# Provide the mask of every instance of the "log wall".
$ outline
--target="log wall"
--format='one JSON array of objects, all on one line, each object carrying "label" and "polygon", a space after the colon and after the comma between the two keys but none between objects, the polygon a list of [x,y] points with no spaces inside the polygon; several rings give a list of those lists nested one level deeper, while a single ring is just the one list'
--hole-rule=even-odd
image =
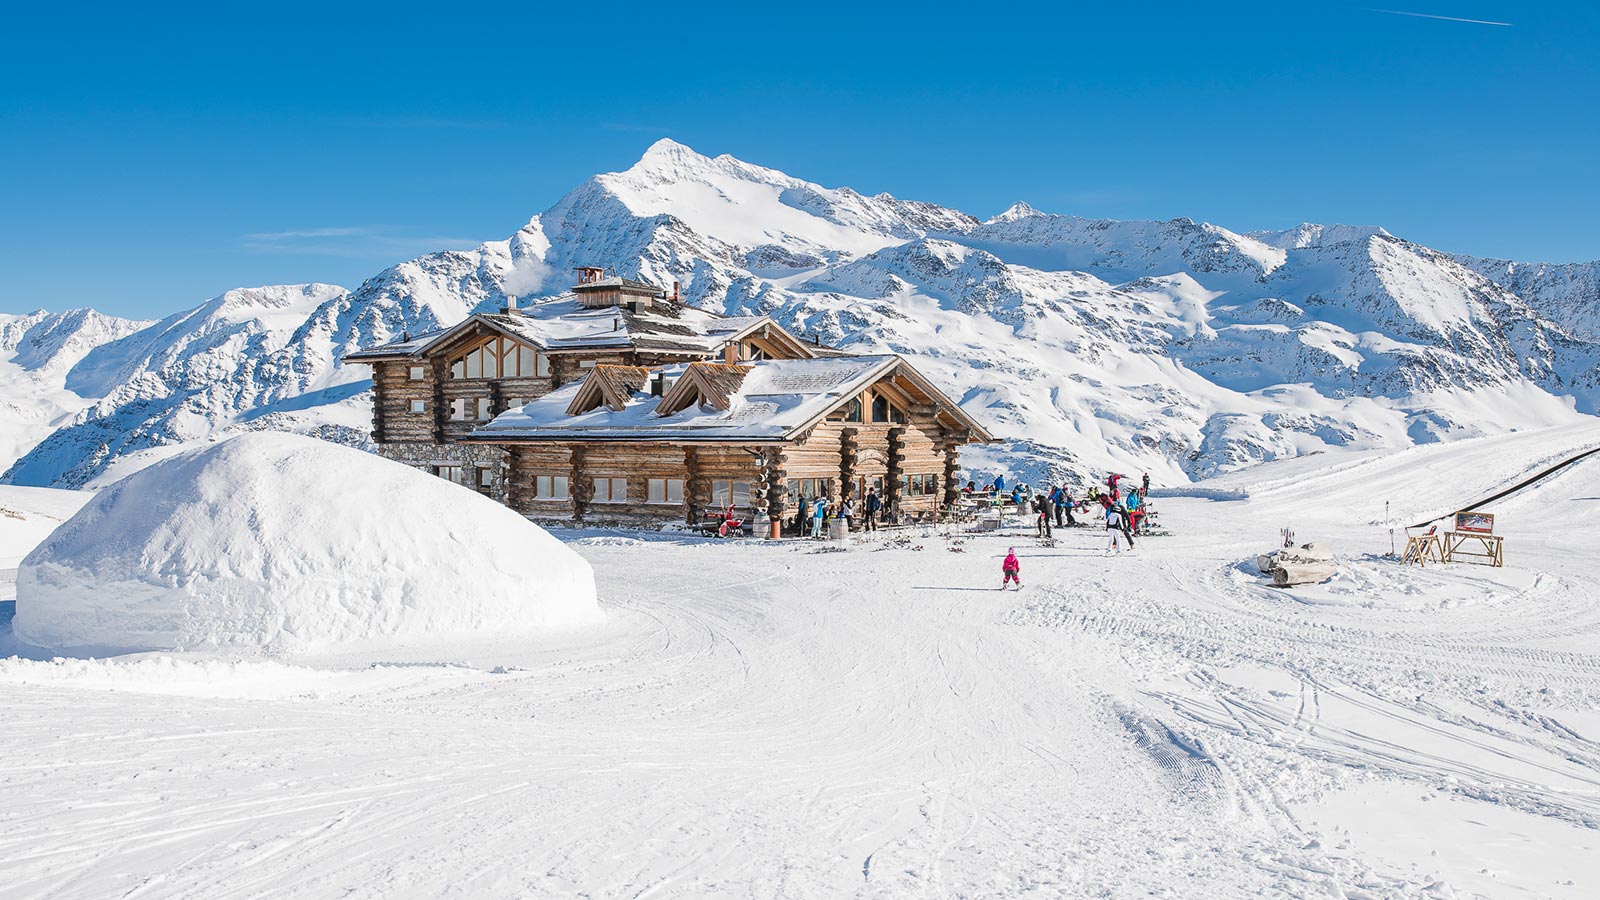
[{"label": "log wall", "polygon": [[[531,518],[595,525],[658,525],[671,522],[696,523],[707,513],[720,512],[720,501],[712,494],[717,481],[741,482],[751,487],[752,504],[735,512],[748,519],[756,510],[760,493],[762,448],[746,446],[686,446],[652,442],[575,442],[516,445],[509,449],[510,467],[508,505]],[[542,474],[568,477],[572,497],[567,502],[535,499],[535,479]],[[680,479],[684,482],[683,503],[649,503],[648,482],[651,478]],[[627,479],[625,502],[594,502],[594,479],[604,477]]]}]

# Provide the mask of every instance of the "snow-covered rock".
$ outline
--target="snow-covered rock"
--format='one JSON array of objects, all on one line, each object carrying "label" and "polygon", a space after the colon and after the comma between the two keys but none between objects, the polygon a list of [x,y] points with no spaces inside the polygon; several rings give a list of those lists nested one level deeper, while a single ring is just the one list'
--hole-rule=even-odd
[{"label": "snow-covered rock", "polygon": [[23,560],[17,575],[16,638],[44,648],[295,650],[491,632],[501,635],[599,620],[592,569],[582,558],[528,520],[465,488],[357,450],[297,435],[264,433],[241,436],[157,463],[102,491]]}]

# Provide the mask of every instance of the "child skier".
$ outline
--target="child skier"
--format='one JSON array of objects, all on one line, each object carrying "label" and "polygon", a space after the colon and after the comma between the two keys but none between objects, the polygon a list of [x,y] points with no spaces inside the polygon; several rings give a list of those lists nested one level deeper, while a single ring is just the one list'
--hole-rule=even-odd
[{"label": "child skier", "polygon": [[1015,553],[1015,547],[1008,548],[1008,553],[1002,563],[1003,580],[1002,589],[1003,591],[1010,582],[1015,581],[1018,589],[1022,586],[1020,580],[1020,562]]},{"label": "child skier", "polygon": [[[1118,534],[1126,535],[1121,512],[1115,505],[1107,505],[1104,511],[1105,521],[1108,537],[1108,543],[1105,555],[1113,555],[1119,551]],[[1129,549],[1132,550],[1131,538],[1129,538]]]}]

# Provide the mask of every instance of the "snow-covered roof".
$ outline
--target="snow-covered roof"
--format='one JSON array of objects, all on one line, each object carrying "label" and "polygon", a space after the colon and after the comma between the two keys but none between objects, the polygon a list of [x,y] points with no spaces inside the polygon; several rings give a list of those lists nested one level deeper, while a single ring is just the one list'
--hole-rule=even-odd
[{"label": "snow-covered roof", "polygon": [[[688,305],[660,303],[638,311],[623,307],[588,308],[570,293],[537,302],[515,312],[475,314],[452,328],[347,354],[346,361],[420,355],[480,323],[538,348],[550,351],[607,348],[626,348],[702,356],[715,354],[727,343],[765,326],[782,330],[765,316],[725,317]],[[811,350],[813,346],[790,338]]]},{"label": "snow-covered roof", "polygon": [[[583,382],[567,385],[519,409],[507,411],[472,433],[470,440],[786,440],[905,361],[891,354],[826,358],[758,361],[726,369],[746,370],[736,389],[728,394],[726,410],[707,405],[692,405],[670,416],[657,415],[657,407],[663,398],[636,391],[620,412],[604,406],[579,415],[567,416],[567,410]],[[690,366],[680,365],[656,369],[667,378],[680,378]]]},{"label": "snow-covered roof", "polygon": [[[604,405],[572,416],[573,401],[589,380],[566,385],[518,409],[509,410],[473,432],[467,439],[478,441],[613,440],[648,441],[787,441],[814,425],[846,399],[890,375],[907,380],[938,407],[940,414],[956,421],[979,442],[993,441],[993,436],[899,356],[886,354],[755,361],[734,365],[700,362],[655,368],[653,374],[674,383],[661,397],[650,392],[648,380],[628,397],[620,410]],[[699,401],[683,406],[683,389],[698,381]]]},{"label": "snow-covered roof", "polygon": [[574,287],[573,291],[590,291],[612,289],[621,289],[633,292],[647,292],[653,294],[660,294],[662,289],[656,285],[645,282],[617,276],[611,276],[582,283]]}]

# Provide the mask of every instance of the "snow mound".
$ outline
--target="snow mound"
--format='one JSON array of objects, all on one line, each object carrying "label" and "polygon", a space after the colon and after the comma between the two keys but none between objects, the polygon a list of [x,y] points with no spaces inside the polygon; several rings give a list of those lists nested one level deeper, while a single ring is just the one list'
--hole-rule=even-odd
[{"label": "snow mound", "polygon": [[20,641],[51,649],[181,650],[223,648],[278,652],[484,632],[502,635],[600,619],[590,564],[540,528],[500,504],[450,482],[360,451],[293,434],[250,433],[160,462],[107,488],[27,555],[18,571],[14,633]]}]

